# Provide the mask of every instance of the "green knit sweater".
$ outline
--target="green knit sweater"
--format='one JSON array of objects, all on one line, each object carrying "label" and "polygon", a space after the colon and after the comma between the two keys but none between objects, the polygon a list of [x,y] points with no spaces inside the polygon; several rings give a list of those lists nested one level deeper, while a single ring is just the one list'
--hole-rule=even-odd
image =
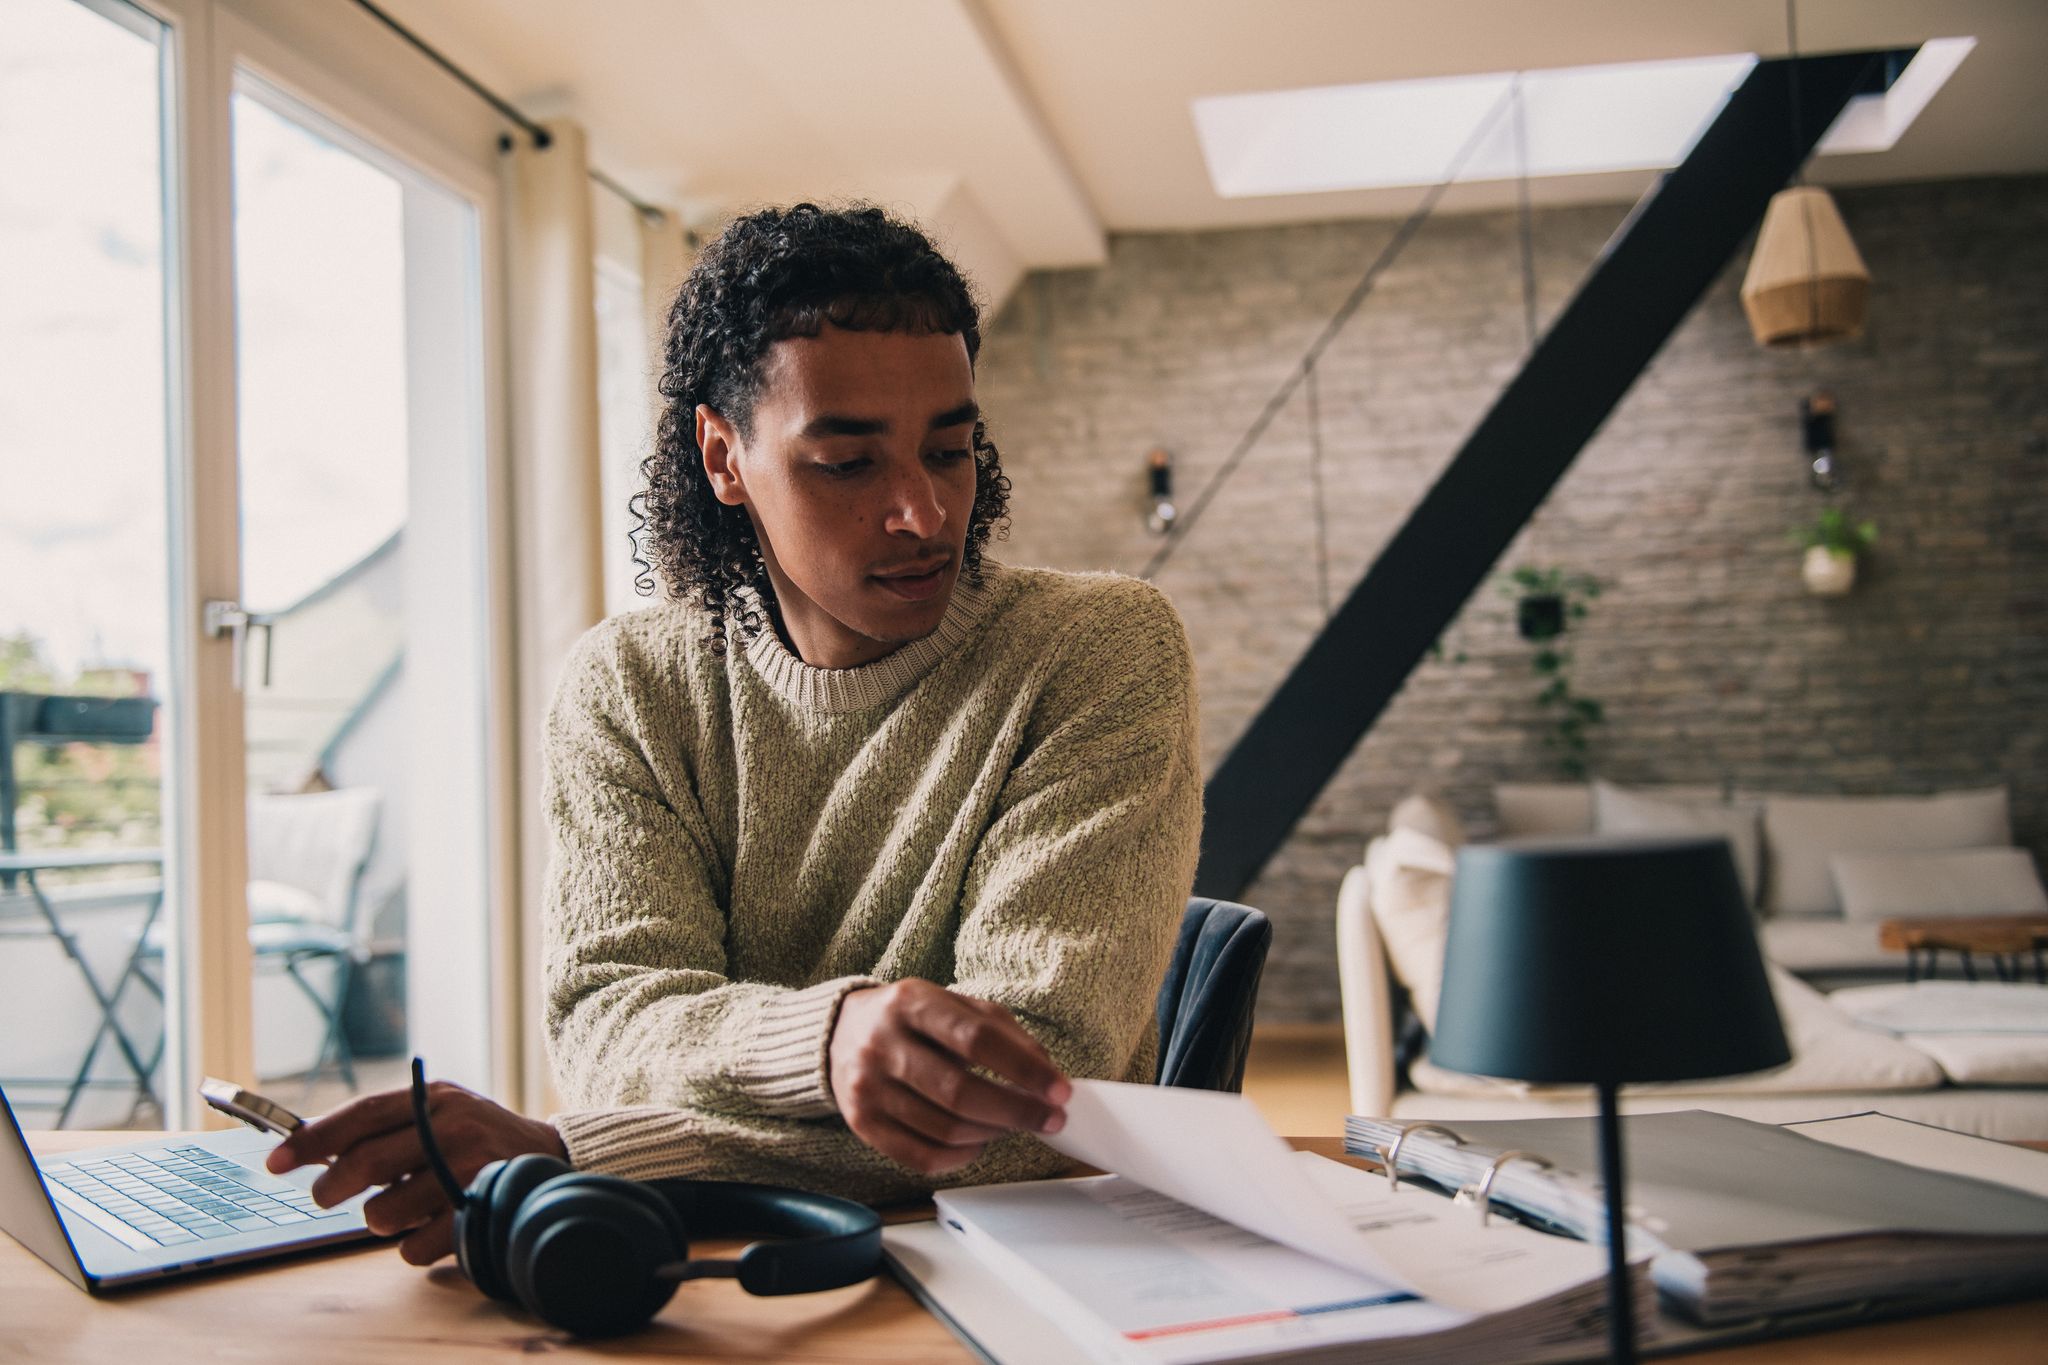
[{"label": "green knit sweater", "polygon": [[934,1180],[869,1149],[836,1115],[826,1049],[840,1000],[852,989],[917,976],[1009,1008],[1069,1076],[1150,1081],[1156,1060],[1154,1003],[1191,884],[1200,826],[1200,777],[1192,666],[1184,633],[1167,599],[1139,579],[986,566],[978,586],[963,578],[937,631],[869,665],[833,671],[803,664],[770,630],[720,656],[705,646],[706,616],[673,603],[609,619],[587,632],[569,657],[547,724],[547,807],[554,837],[545,911],[546,1025],[555,1079],[572,1111],[554,1116],[575,1166],[641,1178],[693,1176],[787,1184],[881,1202],[955,1184],[1026,1178],[1058,1169],[1063,1159],[1028,1135],[1002,1137],[969,1166]]}]

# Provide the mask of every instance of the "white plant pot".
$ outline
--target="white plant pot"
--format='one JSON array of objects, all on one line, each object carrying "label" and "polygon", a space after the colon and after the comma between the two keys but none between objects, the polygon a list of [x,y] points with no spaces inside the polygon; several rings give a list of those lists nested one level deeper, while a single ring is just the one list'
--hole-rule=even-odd
[{"label": "white plant pot", "polygon": [[1835,551],[1823,546],[1813,546],[1806,550],[1801,572],[1807,589],[1812,595],[1827,596],[1846,595],[1853,587],[1856,575],[1856,558],[1854,553]]}]

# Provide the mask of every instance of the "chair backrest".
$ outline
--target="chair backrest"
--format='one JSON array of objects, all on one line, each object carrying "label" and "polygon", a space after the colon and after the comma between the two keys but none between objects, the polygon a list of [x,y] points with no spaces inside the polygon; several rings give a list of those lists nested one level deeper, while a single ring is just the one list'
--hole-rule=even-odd
[{"label": "chair backrest", "polygon": [[358,883],[374,846],[382,800],[375,788],[355,787],[297,795],[263,795],[250,798],[248,810],[248,852],[250,881],[276,882],[303,890],[319,902],[322,922],[352,931],[356,926]]},{"label": "chair backrest", "polygon": [[1179,936],[1156,1006],[1160,1041],[1157,1085],[1236,1092],[1242,1088],[1258,986],[1272,936],[1270,921],[1259,910],[1226,901],[1192,898],[1184,913]]}]

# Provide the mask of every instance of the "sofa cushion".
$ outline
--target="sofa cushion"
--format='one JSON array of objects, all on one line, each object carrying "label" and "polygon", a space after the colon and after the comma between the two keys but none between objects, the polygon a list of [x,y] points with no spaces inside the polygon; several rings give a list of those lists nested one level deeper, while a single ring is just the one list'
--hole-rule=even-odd
[{"label": "sofa cushion", "polygon": [[[1832,1006],[1825,997],[1781,968],[1767,964],[1767,970],[1793,1056],[1787,1066],[1751,1075],[1628,1086],[1628,1095],[1669,1095],[1771,1092],[1781,1091],[1807,1093],[1912,1091],[1943,1084],[1944,1074],[1933,1058],[1881,1030],[1865,1027]],[[1411,1082],[1417,1090],[1449,1095],[1515,1095],[1543,1099],[1591,1094],[1589,1087],[1541,1086],[1451,1072],[1420,1060],[1411,1067]]]},{"label": "sofa cushion", "polygon": [[[1836,854],[1854,852],[1895,852],[2007,845],[2012,841],[2005,786],[1977,790],[1949,792],[1925,797],[1809,797],[1763,794],[1765,846],[1764,909],[1773,915],[1827,915],[1841,912],[1829,865]],[[1739,799],[1755,799],[1741,792]]]},{"label": "sofa cushion", "polygon": [[[1594,793],[1587,783],[1499,783],[1493,790],[1501,838],[1512,838],[1589,834],[1595,831]],[[1670,800],[1690,802],[1718,802],[1723,794],[1718,786],[1702,784],[1670,784],[1622,789]]]},{"label": "sofa cushion", "polygon": [[1902,917],[2048,915],[2048,891],[2044,889],[2030,851],[2014,847],[1989,847],[1912,853],[1838,854],[1829,863],[1845,919],[1871,921]]},{"label": "sofa cushion", "polygon": [[1548,835],[1571,835],[1592,833],[1593,811],[1591,788],[1583,783],[1499,783],[1493,790],[1501,837],[1514,838]]},{"label": "sofa cushion", "polygon": [[1943,1033],[1902,1035],[1902,1040],[1933,1057],[1954,1084],[1976,1086],[2048,1086],[2048,1038],[1998,1034]]},{"label": "sofa cushion", "polygon": [[1388,830],[1410,829],[1425,835],[1454,850],[1466,841],[1462,823],[1454,810],[1441,798],[1426,794],[1416,793],[1405,797],[1393,808],[1388,821]]},{"label": "sofa cushion", "polygon": [[1884,1028],[1935,1059],[1953,1083],[1961,1085],[2048,1085],[2048,991],[2037,985],[2014,983],[1926,981],[1845,989],[1830,997],[1845,1013],[1871,1027]]},{"label": "sofa cushion", "polygon": [[1848,921],[1837,917],[1767,918],[1758,925],[1759,939],[1767,960],[1802,975],[1881,972],[1903,975],[1906,964],[1905,954],[1880,947],[1877,926],[1867,921]]},{"label": "sofa cushion", "polygon": [[1728,841],[1747,906],[1755,906],[1760,883],[1760,807],[1753,803],[1724,803],[1720,801],[1687,801],[1619,787],[1603,781],[1593,783],[1594,831],[1601,835],[1703,835],[1720,837]]}]

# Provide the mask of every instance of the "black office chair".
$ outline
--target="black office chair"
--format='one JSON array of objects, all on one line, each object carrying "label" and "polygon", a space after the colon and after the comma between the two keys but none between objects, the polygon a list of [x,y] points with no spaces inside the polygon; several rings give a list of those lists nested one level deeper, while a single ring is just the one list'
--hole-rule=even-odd
[{"label": "black office chair", "polygon": [[1237,903],[1192,897],[1184,913],[1179,936],[1156,1006],[1160,1044],[1156,1085],[1241,1092],[1258,985],[1272,937],[1271,923],[1261,912]]}]

